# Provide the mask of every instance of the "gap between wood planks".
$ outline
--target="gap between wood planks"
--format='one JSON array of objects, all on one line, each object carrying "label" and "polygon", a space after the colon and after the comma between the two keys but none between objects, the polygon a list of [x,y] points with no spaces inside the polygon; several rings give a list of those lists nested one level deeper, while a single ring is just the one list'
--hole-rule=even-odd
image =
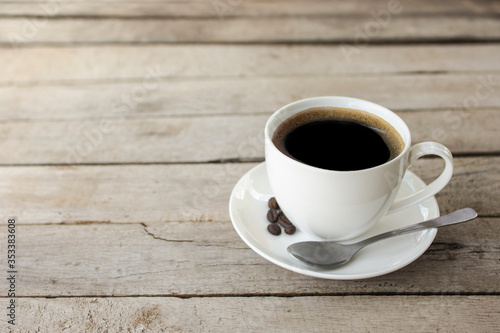
[{"label": "gap between wood planks", "polygon": [[[26,14],[0,14],[0,19],[48,19],[52,21],[72,19],[75,20],[121,20],[125,21],[146,20],[163,20],[202,21],[225,20],[233,20],[253,18],[293,19],[301,18],[318,19],[359,19],[374,20],[374,18],[367,13],[351,14],[336,13],[314,14],[279,14],[261,15],[257,16],[253,15],[236,15],[229,13],[221,17],[214,10],[213,14],[201,15],[152,14],[140,15],[94,14],[66,14],[50,16],[46,15]],[[441,13],[414,13],[404,14],[406,13],[396,14],[397,18],[462,18],[466,19],[477,18],[492,18],[494,19],[499,17],[499,13],[477,13],[465,12]],[[0,10],[3,4],[0,1]]]},{"label": "gap between wood planks", "polygon": [[[38,1],[7,1],[1,0],[0,7],[4,12],[0,17],[20,17],[81,18],[141,18],[145,19],[174,17],[181,18],[215,18],[252,17],[336,17],[346,18],[366,17],[370,14],[370,10],[388,10],[389,3],[385,0],[375,0],[368,3],[359,2],[355,5],[339,1],[318,0],[306,1],[289,0],[261,1],[230,2],[217,9],[217,3],[209,3],[205,1],[112,1],[119,6],[110,6],[97,2],[84,2],[60,1],[60,6],[56,8],[42,7]],[[416,4],[404,0],[400,3],[402,10],[395,8],[399,13],[392,13],[400,17],[436,17],[477,16],[481,17],[490,16],[495,17],[499,12],[499,7],[488,1],[477,0],[473,3],[462,1],[443,1],[438,4],[431,1],[420,1]],[[221,1],[220,6],[225,4]]]},{"label": "gap between wood planks", "polygon": [[[146,229],[151,225],[157,223],[165,224],[166,223],[179,223],[175,221],[167,221],[148,223],[140,221],[120,222],[105,221],[89,220],[87,221],[83,220],[81,221],[55,222],[49,222],[33,224],[27,223],[17,222],[16,224],[24,227],[27,226],[33,227],[40,226],[64,226],[87,225],[114,225],[118,226],[125,225],[140,225],[144,227],[144,231],[149,235],[155,239],[162,240],[168,242],[193,242],[193,240],[183,239],[179,240],[173,239],[168,239],[160,237]],[[478,214],[478,218],[500,218],[500,214]],[[207,221],[185,221],[183,222],[198,223],[212,223]],[[225,222],[230,223],[230,221],[216,221],[219,222]],[[7,225],[4,223],[0,223],[0,226]]]},{"label": "gap between wood planks", "polygon": [[[0,119],[0,124],[17,123],[42,122],[70,122],[72,121],[79,122],[83,120],[94,120],[98,121],[104,119],[116,120],[131,119],[136,119],[140,120],[149,119],[165,119],[188,118],[201,118],[224,117],[242,117],[271,116],[273,112],[271,111],[256,111],[254,112],[240,112],[236,113],[226,112],[202,113],[156,114],[130,114],[114,116],[81,116],[72,118],[58,117],[32,118],[10,118]],[[396,108],[391,108],[391,110],[397,113],[404,112],[404,114],[424,112],[446,112],[451,111],[455,112],[464,111],[464,107],[458,107],[450,106],[448,107],[424,107],[406,108],[402,107]],[[500,106],[478,106],[473,109],[474,112],[489,111],[500,112]]]},{"label": "gap between wood planks", "polygon": [[[101,299],[112,298],[131,298],[135,297],[158,298],[177,298],[181,299],[202,298],[218,298],[257,297],[276,297],[283,298],[306,297],[334,297],[357,296],[363,296],[382,297],[387,296],[391,297],[404,296],[485,296],[500,296],[500,292],[469,291],[461,292],[438,292],[427,291],[423,292],[409,292],[403,293],[379,292],[375,293],[371,292],[333,292],[317,293],[305,292],[275,293],[236,293],[226,294],[222,293],[206,294],[160,294],[156,295],[144,294],[116,295],[70,295],[50,296],[46,295],[22,296],[16,296],[16,299],[28,299],[32,298],[41,299],[61,299],[84,298],[97,298]],[[9,299],[5,296],[0,296],[0,299]]]},{"label": "gap between wood planks", "polygon": [[[153,2],[114,2],[119,5],[111,7],[98,3],[62,2],[63,5],[50,11],[34,1],[12,3],[0,1],[0,8],[3,12],[0,18],[25,18],[59,20],[63,19],[102,20],[114,19],[121,20],[137,20],[166,19],[191,20],[219,20],[249,18],[294,18],[373,19],[373,12],[388,11],[388,1],[373,1],[368,5],[359,2],[356,6],[346,5],[338,1],[248,1],[241,3],[226,3],[220,2],[218,8],[216,2],[192,1]],[[436,4],[429,1],[419,1],[418,6],[408,1],[401,1],[401,12],[388,13],[401,18],[486,18],[497,18],[499,13],[499,7],[485,1],[477,1],[473,4],[459,2]]]},{"label": "gap between wood planks", "polygon": [[[215,164],[225,164],[229,163],[234,164],[259,163],[265,161],[264,157],[241,157],[239,158],[227,158],[203,161],[180,161],[170,162],[166,161],[158,162],[98,162],[76,163],[22,163],[0,164],[0,168],[5,167],[42,167],[75,166],[79,167],[92,166],[131,166],[154,165],[192,165]],[[453,153],[453,157],[458,158],[496,157],[500,156],[500,151],[490,151],[486,152],[473,152]],[[419,158],[425,160],[436,160],[440,157],[427,155]]]},{"label": "gap between wood planks", "polygon": [[[280,40],[258,41],[219,41],[215,42],[209,41],[184,41],[180,42],[172,41],[167,41],[129,42],[131,41],[121,42],[106,41],[104,42],[31,42],[17,46],[17,48],[31,48],[48,46],[48,47],[103,46],[144,46],[167,45],[180,45],[184,44],[207,45],[220,45],[224,46],[231,45],[261,45],[265,46],[270,45],[291,45],[312,46],[316,45],[331,46],[339,46],[343,44],[350,44],[354,43],[353,39],[345,38],[347,39],[325,40],[308,40],[300,41]],[[472,44],[500,44],[500,37],[486,37],[476,38],[472,37],[438,38],[418,38],[406,37],[403,39],[387,39],[381,38],[370,42],[367,46],[401,46],[422,45],[426,44],[433,45],[449,45]],[[12,48],[12,43],[0,42],[0,48]]]},{"label": "gap between wood planks", "polygon": [[[123,47],[130,46],[134,47],[139,46],[159,46],[163,45],[168,46],[227,46],[270,46],[274,45],[279,46],[327,46],[331,45],[338,46],[345,43],[356,45],[351,38],[344,41],[337,40],[333,41],[317,40],[319,41],[307,40],[301,41],[297,40],[293,41],[239,41],[234,42],[214,41],[203,41],[197,42],[189,41],[167,42],[143,41],[145,42],[88,42],[68,43],[46,42],[33,42],[20,44],[15,48],[23,49],[27,49],[43,47],[49,47],[66,48],[92,46],[116,46]],[[481,44],[489,45],[494,44],[500,44],[500,37],[496,38],[489,38],[485,40],[481,40],[476,38],[464,38],[462,41],[459,37],[439,40],[433,39],[425,40],[421,40],[403,39],[405,40],[381,39],[373,40],[366,44],[367,47],[372,46],[392,46],[397,45],[404,46],[411,45],[425,46],[424,44],[434,45],[461,46],[472,44],[472,45]],[[0,48],[13,49],[12,43],[0,42]]]}]

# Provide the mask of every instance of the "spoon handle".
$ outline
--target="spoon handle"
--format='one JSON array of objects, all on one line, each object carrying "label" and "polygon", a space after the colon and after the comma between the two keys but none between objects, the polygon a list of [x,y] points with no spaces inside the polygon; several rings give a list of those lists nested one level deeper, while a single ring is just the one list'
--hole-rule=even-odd
[{"label": "spoon handle", "polygon": [[468,221],[477,217],[477,213],[473,209],[469,208],[464,208],[443,216],[429,220],[423,222],[380,234],[359,242],[355,244],[361,248],[366,246],[374,242],[387,238],[420,230],[431,228],[436,228],[444,226],[456,224]]}]

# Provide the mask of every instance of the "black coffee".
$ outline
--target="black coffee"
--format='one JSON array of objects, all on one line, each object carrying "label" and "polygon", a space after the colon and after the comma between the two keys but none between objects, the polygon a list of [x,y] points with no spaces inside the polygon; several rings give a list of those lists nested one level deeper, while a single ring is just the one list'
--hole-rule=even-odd
[{"label": "black coffee", "polygon": [[380,165],[399,155],[405,146],[401,137],[394,127],[381,118],[364,111],[351,109],[330,107],[319,107],[305,110],[298,113],[285,120],[276,130],[272,139],[275,146],[285,154],[299,161],[312,166],[324,169],[342,171],[362,170]]}]

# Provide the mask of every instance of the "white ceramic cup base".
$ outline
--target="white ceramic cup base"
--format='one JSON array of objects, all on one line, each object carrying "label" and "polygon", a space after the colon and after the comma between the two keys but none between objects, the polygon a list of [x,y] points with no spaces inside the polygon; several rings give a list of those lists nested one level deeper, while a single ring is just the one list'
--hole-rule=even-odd
[{"label": "white ceramic cup base", "polygon": [[[411,136],[408,127],[400,117],[386,108],[371,102],[349,97],[328,96],[305,99],[286,105],[274,113],[269,119],[265,128],[265,147],[266,167],[272,189],[281,208],[285,214],[301,231],[318,236],[326,240],[346,240],[354,238],[364,233],[371,228],[386,214],[391,211],[396,211],[417,203],[436,194],[450,181],[453,171],[453,160],[450,151],[443,145],[433,142],[424,142],[411,146]],[[272,141],[273,132],[284,120],[296,113],[312,107],[326,107],[346,108],[366,111],[383,119],[393,126],[400,134],[405,144],[403,151],[395,158],[381,165],[371,168],[353,171],[334,171],[317,168],[300,162],[289,157],[276,148]],[[445,160],[445,168],[439,177],[420,191],[394,202],[406,170],[414,161],[425,155],[437,155]]]}]

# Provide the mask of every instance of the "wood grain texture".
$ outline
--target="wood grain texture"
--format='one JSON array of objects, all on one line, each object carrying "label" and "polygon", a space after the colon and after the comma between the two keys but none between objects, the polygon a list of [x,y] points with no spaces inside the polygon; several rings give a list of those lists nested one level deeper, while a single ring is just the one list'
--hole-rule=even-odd
[{"label": "wood grain texture", "polygon": [[382,75],[378,76],[366,75],[361,76],[345,75],[273,77],[262,78],[258,77],[187,79],[172,79],[156,81],[144,81],[90,84],[17,87],[8,87],[0,88],[0,97],[3,101],[0,107],[0,119],[10,120],[29,119],[98,118],[112,117],[116,119],[170,115],[247,114],[263,114],[270,115],[276,110],[293,101],[314,96],[351,96],[372,101],[396,111],[405,110],[454,109],[461,114],[468,109],[472,112],[479,108],[500,108],[500,74],[495,73],[458,74],[426,74]]},{"label": "wood grain texture", "polygon": [[[217,164],[131,165],[85,166],[66,166],[0,167],[0,210],[5,214],[17,216],[22,223],[74,223],[80,221],[111,222],[121,223],[127,222],[192,221],[229,221],[228,202],[232,190],[238,179],[247,171],[257,164],[252,163]],[[500,157],[475,157],[473,158],[455,158],[455,171],[451,182],[436,196],[442,213],[447,213],[462,207],[472,207],[484,216],[500,216],[497,200],[500,194]],[[418,161],[412,169],[415,173],[428,182],[440,174],[442,166],[440,159],[425,159]],[[5,224],[6,217],[0,221]]]},{"label": "wood grain texture", "polygon": [[59,44],[100,43],[168,43],[191,42],[216,43],[264,43],[287,42],[344,42],[361,44],[392,41],[400,42],[477,41],[497,41],[500,37],[500,21],[495,17],[472,17],[464,18],[444,15],[440,18],[423,16],[417,17],[393,16],[385,23],[381,23],[374,17],[273,17],[193,19],[160,19],[154,18],[146,20],[132,18],[128,19],[64,18],[53,20],[42,20],[38,25],[23,18],[5,18],[0,21],[0,44],[19,46],[25,44],[40,43]]},{"label": "wood grain texture", "polygon": [[107,299],[95,298],[47,299],[19,299],[20,309],[23,317],[16,332],[26,332],[36,326],[43,332],[71,331],[86,332],[199,332],[210,328],[211,332],[237,332],[260,331],[263,327],[272,332],[336,332],[368,331],[373,332],[394,331],[449,332],[465,331],[472,332],[493,332],[498,330],[500,318],[497,309],[500,304],[499,297],[460,296],[454,297],[433,296],[429,297],[310,297],[282,298],[278,297],[266,298],[194,298],[188,299],[166,298],[131,298]]},{"label": "wood grain texture", "polygon": [[[432,246],[415,262],[393,273],[370,279],[346,281],[317,279],[292,272],[271,263],[254,252],[238,237],[230,221],[205,223],[197,222],[177,222],[138,224],[101,224],[51,225],[23,225],[24,220],[19,217],[17,228],[17,296],[72,296],[178,296],[283,295],[291,296],[316,294],[322,295],[369,294],[454,294],[469,293],[498,294],[500,287],[498,277],[500,273],[498,240],[500,225],[498,218],[480,218],[472,222],[440,229]],[[8,280],[2,278],[0,285],[6,291]],[[3,242],[6,238],[6,228],[2,228],[0,235]],[[267,224],[263,215],[261,223],[264,229]]]},{"label": "wood grain texture", "polygon": [[[262,160],[264,155],[263,131],[269,115],[248,115],[218,116],[214,115],[209,117],[195,116],[129,118],[71,119],[12,121],[0,122],[0,165],[21,164],[71,164],[94,163],[171,163],[204,162],[226,160],[237,160],[241,161]],[[459,111],[461,110],[398,112],[412,132],[412,139],[414,143],[425,141],[437,141],[443,143],[455,154],[500,153],[500,109],[496,110]]]},{"label": "wood grain texture", "polygon": [[421,45],[367,46],[345,50],[341,45],[197,45],[193,44],[179,45],[113,45],[69,47],[39,47],[12,49],[4,48],[0,53],[0,62],[10,64],[0,68],[0,83],[7,85],[45,84],[78,81],[89,81],[136,80],[141,81],[152,72],[159,78],[204,77],[242,77],[300,75],[310,76],[317,75],[407,73],[485,72],[494,74],[500,70],[500,65],[496,58],[500,51],[500,46],[495,44],[459,45]]},{"label": "wood grain texture", "polygon": [[[163,0],[127,1],[119,0],[97,1],[69,1],[59,0],[50,7],[34,1],[27,1],[13,3],[7,0],[1,0],[0,5],[0,12],[5,16],[48,16],[59,17],[74,16],[97,17],[137,17],[141,18],[152,17],[220,17],[293,16],[365,16],[369,17],[371,10],[380,11],[388,8],[388,0],[373,0],[369,2],[356,2],[335,0],[331,1],[319,0],[300,1],[280,0],[265,1],[261,0],[233,0],[207,1],[199,0],[181,1]],[[424,15],[428,16],[457,15],[465,16],[498,14],[500,10],[498,3],[489,1],[442,1],[436,2],[428,0],[414,2],[401,0],[402,12],[398,15],[411,16]],[[109,6],[109,2],[114,2],[113,6]]]}]

